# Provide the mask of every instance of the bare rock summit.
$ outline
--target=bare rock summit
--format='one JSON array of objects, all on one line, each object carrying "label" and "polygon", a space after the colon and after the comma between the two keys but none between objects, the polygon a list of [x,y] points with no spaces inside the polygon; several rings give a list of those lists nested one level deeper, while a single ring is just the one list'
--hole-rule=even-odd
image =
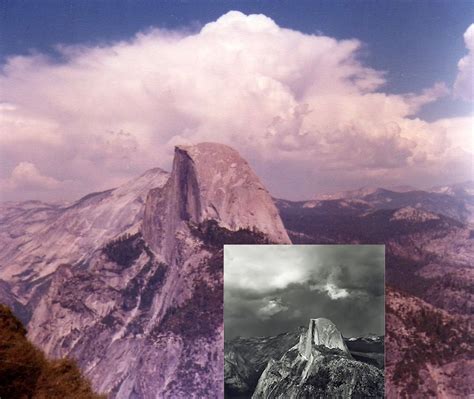
[{"label": "bare rock summit", "polygon": [[[265,234],[272,243],[290,244],[291,242],[282,222],[277,209],[270,195],[248,164],[237,151],[225,145],[213,143],[203,143],[191,146],[176,146],[171,176],[165,187],[152,190],[148,196],[142,232],[147,241],[151,242],[154,249],[164,254],[165,258],[169,259],[174,245],[176,233],[179,233],[182,222],[198,224],[210,220],[218,221],[219,226],[232,231],[247,229]],[[159,208],[163,212],[155,212]]]},{"label": "bare rock summit", "polygon": [[322,345],[328,348],[332,348],[339,349],[350,356],[350,353],[345,343],[341,334],[333,322],[325,318],[319,318],[315,319],[311,319],[306,333],[300,336],[299,349],[301,355],[307,358],[311,356],[313,345],[319,346]]}]

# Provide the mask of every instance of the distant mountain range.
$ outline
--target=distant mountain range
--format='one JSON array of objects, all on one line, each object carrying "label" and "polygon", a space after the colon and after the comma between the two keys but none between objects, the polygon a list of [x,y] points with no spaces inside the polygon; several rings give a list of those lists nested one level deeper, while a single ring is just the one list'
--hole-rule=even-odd
[{"label": "distant mountain range", "polygon": [[279,208],[297,207],[313,208],[323,214],[355,214],[359,215],[364,212],[387,209],[398,209],[406,207],[410,207],[443,215],[463,223],[470,224],[474,223],[474,182],[470,181],[464,183],[434,188],[428,191],[418,190],[408,186],[395,187],[390,189],[369,187],[328,195],[322,195],[313,200],[303,201],[289,201],[277,199],[275,200]]},{"label": "distant mountain range", "polygon": [[[386,339],[386,392],[389,397],[430,397],[432,393],[454,398],[472,393],[468,378],[456,377],[474,374],[471,335],[466,326],[473,309],[473,271],[474,243],[472,182],[425,191],[405,189],[391,190],[365,190],[338,198],[322,198],[298,202],[272,199],[256,175],[235,150],[220,144],[205,143],[194,146],[176,147],[172,173],[154,169],[115,189],[89,195],[71,204],[49,204],[37,201],[0,204],[0,302],[8,305],[27,327],[29,338],[51,357],[73,356],[92,383],[94,390],[109,393],[111,398],[200,397],[222,397],[224,371],[222,246],[226,243],[374,243],[386,245],[386,281],[388,285]],[[436,347],[436,341],[442,342],[442,357],[426,356],[425,341]],[[428,315],[436,315],[434,331]],[[413,315],[423,316],[414,323]]]}]

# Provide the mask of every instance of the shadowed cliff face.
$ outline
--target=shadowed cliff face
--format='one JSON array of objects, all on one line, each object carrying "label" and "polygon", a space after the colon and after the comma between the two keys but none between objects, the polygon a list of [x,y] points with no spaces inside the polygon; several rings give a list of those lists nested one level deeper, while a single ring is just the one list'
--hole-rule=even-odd
[{"label": "shadowed cliff face", "polygon": [[[223,397],[223,243],[289,243],[288,237],[272,200],[246,162],[231,148],[215,144],[204,144],[191,147],[177,147],[171,175],[145,181],[160,183],[144,188],[145,184],[130,183],[119,190],[119,212],[114,212],[117,190],[87,197],[52,217],[50,208],[38,231],[49,231],[52,236],[61,236],[63,227],[56,219],[67,213],[69,224],[74,226],[74,251],[59,265],[44,270],[40,266],[42,289],[37,289],[33,302],[27,288],[30,270],[37,271],[37,263],[25,264],[21,270],[24,274],[3,282],[8,287],[0,292],[13,292],[7,299],[31,316],[28,326],[29,338],[54,357],[73,356],[98,392],[108,392],[111,398],[179,398]],[[90,225],[88,220],[103,237],[91,247],[84,247]],[[47,249],[42,246],[39,255],[54,259],[54,253],[61,250],[52,241]],[[113,222],[113,235],[105,230],[114,214],[121,217]],[[26,223],[19,210],[17,222]],[[23,251],[22,256],[33,257],[37,254]],[[15,211],[9,219],[10,225],[15,223]],[[127,212],[129,202],[132,210]]]}]

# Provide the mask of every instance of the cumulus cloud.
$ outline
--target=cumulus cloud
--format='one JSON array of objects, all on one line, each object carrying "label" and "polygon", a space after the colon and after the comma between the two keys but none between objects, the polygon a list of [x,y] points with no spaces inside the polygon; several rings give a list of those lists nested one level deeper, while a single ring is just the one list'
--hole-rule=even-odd
[{"label": "cumulus cloud", "polygon": [[283,246],[273,245],[260,246],[244,245],[226,245],[224,249],[224,312],[226,337],[272,335],[293,330],[308,323],[310,318],[323,317],[330,318],[347,336],[358,335],[370,332],[383,333],[384,319],[384,246],[346,245],[334,245],[328,246],[306,245]]},{"label": "cumulus cloud", "polygon": [[318,290],[322,292],[326,292],[332,300],[333,299],[337,299],[344,298],[348,296],[349,296],[349,292],[346,289],[342,288],[342,289],[331,283],[326,283],[326,284],[322,286],[317,285],[313,285],[309,288]]},{"label": "cumulus cloud", "polygon": [[471,24],[464,34],[464,39],[468,54],[458,62],[458,73],[454,85],[454,94],[459,97],[467,101],[474,101],[474,24]]},{"label": "cumulus cloud", "polygon": [[288,307],[283,304],[280,298],[269,299],[268,301],[263,307],[259,308],[257,312],[263,319],[267,319],[283,311],[288,310]]},{"label": "cumulus cloud", "polygon": [[[450,125],[431,124],[415,117],[422,106],[446,94],[446,88],[439,83],[421,93],[391,94],[384,92],[385,73],[366,66],[360,56],[363,43],[355,39],[339,40],[321,35],[310,35],[281,27],[264,15],[245,15],[239,12],[229,12],[195,33],[172,32],[156,29],[140,33],[129,40],[97,47],[79,46],[58,46],[59,61],[40,54],[10,57],[3,66],[0,78],[0,157],[2,161],[1,178],[6,178],[19,162],[26,159],[57,180],[75,180],[81,193],[111,187],[152,167],[158,166],[169,168],[174,144],[216,141],[234,146],[247,158],[275,195],[290,197],[307,197],[334,184],[341,186],[383,181],[387,184],[412,183],[415,175],[421,181],[448,178],[447,173],[460,173],[465,169],[466,149],[459,157],[454,148],[463,148],[452,133]],[[11,190],[3,196],[20,199],[25,194],[20,190]],[[295,176],[304,175],[309,184],[295,186]]]},{"label": "cumulus cloud", "polygon": [[[314,268],[314,266],[306,261],[308,251],[305,247],[301,247],[301,251],[296,253],[291,256],[285,246],[267,246],[268,250],[263,250],[257,246],[243,246],[238,248],[227,245],[224,250],[225,260],[225,268],[224,270],[227,289],[242,289],[249,290],[261,293],[266,293],[281,289],[285,289],[290,284],[308,280]],[[272,273],[269,273],[269,266],[270,264]]]},{"label": "cumulus cloud", "polygon": [[15,189],[27,189],[49,190],[57,188],[60,184],[59,181],[51,177],[43,175],[33,163],[27,162],[20,162],[13,170],[10,177],[4,182],[5,185]]}]

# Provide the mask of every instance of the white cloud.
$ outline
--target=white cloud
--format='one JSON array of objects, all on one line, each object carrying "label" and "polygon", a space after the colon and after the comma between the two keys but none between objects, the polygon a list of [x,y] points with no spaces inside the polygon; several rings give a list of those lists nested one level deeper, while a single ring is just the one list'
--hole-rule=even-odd
[{"label": "white cloud", "polygon": [[[468,154],[448,125],[433,124],[413,117],[422,106],[446,94],[446,88],[440,83],[419,94],[394,95],[382,92],[386,75],[363,64],[358,54],[362,44],[357,40],[339,40],[319,35],[309,35],[279,27],[269,17],[230,12],[194,34],[154,30],[139,34],[131,40],[100,47],[60,47],[64,61],[58,62],[41,55],[11,57],[4,66],[0,81],[1,96],[0,101],[0,156],[4,165],[0,178],[6,178],[18,163],[25,159],[56,180],[75,180],[84,192],[111,187],[123,180],[154,166],[169,167],[174,144],[204,141],[216,141],[233,145],[248,159],[276,195],[305,197],[321,189],[318,182],[335,180],[337,184],[364,185],[369,180],[382,180],[388,184],[411,183],[414,175],[422,181],[433,178],[441,179],[465,169]],[[295,190],[294,184],[281,177],[285,170],[298,177],[304,175],[309,182]],[[21,198],[25,193],[18,189],[7,193],[12,198]]]},{"label": "white cloud", "polygon": [[11,176],[5,181],[3,183],[12,189],[26,189],[49,190],[56,189],[60,185],[59,181],[51,177],[43,175],[41,173],[35,165],[29,162],[20,162],[13,170]]},{"label": "white cloud", "polygon": [[335,299],[345,298],[345,297],[349,296],[349,291],[343,288],[339,288],[334,284],[329,282],[324,285],[320,286],[321,285],[313,285],[310,287],[312,290],[316,290],[327,293],[327,294],[330,298],[334,300]]},{"label": "white cloud", "polygon": [[468,54],[458,62],[458,73],[454,85],[454,94],[459,97],[470,102],[474,100],[474,24],[471,24],[464,34],[464,39]]},{"label": "white cloud", "polygon": [[237,246],[232,246],[226,245],[224,251],[225,258],[224,277],[226,284],[226,289],[243,289],[263,293],[286,288],[291,284],[298,283],[303,283],[309,279],[315,267],[313,263],[308,263],[305,254],[309,252],[311,248],[300,247],[298,251],[293,250],[286,246],[278,246],[274,245],[265,247],[241,245]]},{"label": "white cloud", "polygon": [[284,305],[281,300],[281,298],[273,298],[275,299],[270,299],[266,304],[257,310],[257,314],[263,319],[268,319],[277,314],[283,311],[288,310],[288,306]]}]

